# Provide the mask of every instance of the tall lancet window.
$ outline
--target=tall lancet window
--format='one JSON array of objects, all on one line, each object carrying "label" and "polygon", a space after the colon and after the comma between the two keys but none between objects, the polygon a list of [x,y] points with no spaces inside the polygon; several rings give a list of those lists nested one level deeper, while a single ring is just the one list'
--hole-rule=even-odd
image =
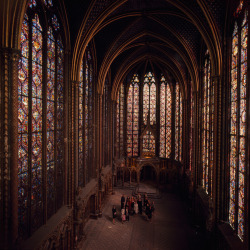
[{"label": "tall lancet window", "polygon": [[117,107],[116,126],[116,141],[117,147],[116,145],[117,155],[118,157],[122,157],[124,154],[124,85],[122,84],[119,91],[117,101]]},{"label": "tall lancet window", "polygon": [[[18,177],[19,181],[18,186],[18,212],[19,234],[20,238],[26,238],[29,236],[52,216],[63,205],[63,157],[64,85],[64,48],[61,37],[61,26],[54,11],[52,1],[31,0],[29,3],[27,12],[24,17],[21,29],[21,55],[18,68]],[[48,25],[42,25],[41,18],[45,18]]]},{"label": "tall lancet window", "polygon": [[191,93],[191,101],[190,106],[191,104],[190,111],[190,130],[189,134],[190,132],[189,145],[189,168],[190,172],[192,170],[193,162],[194,145],[194,141],[193,143],[194,137],[194,98],[192,90]]},{"label": "tall lancet window", "polygon": [[79,137],[78,148],[79,152],[78,171],[78,186],[84,186],[88,182],[91,176],[91,170],[92,162],[91,164],[92,154],[92,138],[93,134],[92,131],[93,109],[93,79],[92,81],[93,75],[93,66],[91,54],[90,49],[89,51],[88,46],[86,52],[84,55],[81,67],[80,75],[79,92],[79,109],[78,128],[79,134],[78,139]]},{"label": "tall lancet window", "polygon": [[236,14],[243,21],[239,22],[236,20],[233,33],[232,42],[231,80],[230,106],[231,111],[230,122],[230,155],[229,159],[230,173],[230,182],[229,193],[230,197],[229,204],[229,220],[230,224],[242,241],[244,240],[245,232],[245,219],[246,213],[245,209],[246,185],[246,133],[247,101],[246,95],[247,89],[247,53],[248,31],[248,15],[247,10],[242,11],[243,1],[241,1],[241,6],[237,9]]},{"label": "tall lancet window", "polygon": [[143,121],[146,126],[147,123],[147,119],[149,113],[150,120],[150,124],[153,125],[155,122],[156,124],[156,87],[154,75],[150,72],[149,72],[144,76],[143,95]]},{"label": "tall lancet window", "polygon": [[155,154],[155,138],[151,131],[146,131],[146,132],[143,136],[143,154],[146,156],[154,156]]},{"label": "tall lancet window", "polygon": [[214,124],[213,120],[214,114],[214,88],[213,84],[211,80],[211,64],[208,49],[205,54],[205,59],[203,71],[203,90],[202,96],[203,100],[202,105],[202,185],[205,191],[210,195],[212,194],[212,189],[213,157],[213,128]]},{"label": "tall lancet window", "polygon": [[139,79],[137,74],[135,74],[130,84],[128,92],[127,101],[127,156],[129,157],[134,156],[138,156],[139,133]]},{"label": "tall lancet window", "polygon": [[162,74],[160,85],[160,157],[162,157],[169,158],[171,153],[171,139],[172,113],[172,97],[169,82],[168,84],[164,77]]},{"label": "tall lancet window", "polygon": [[182,162],[182,132],[183,112],[182,93],[181,95],[180,87],[178,83],[176,83],[175,92],[175,160]]},{"label": "tall lancet window", "polygon": [[110,138],[109,121],[110,121],[109,117],[110,111],[110,101],[109,103],[110,97],[110,82],[109,77],[106,77],[105,84],[103,92],[102,105],[103,106],[102,113],[102,118],[103,132],[102,137],[103,141],[103,165],[104,167],[108,165],[110,162],[111,156],[110,151],[111,153],[110,146],[110,142],[111,144]]}]

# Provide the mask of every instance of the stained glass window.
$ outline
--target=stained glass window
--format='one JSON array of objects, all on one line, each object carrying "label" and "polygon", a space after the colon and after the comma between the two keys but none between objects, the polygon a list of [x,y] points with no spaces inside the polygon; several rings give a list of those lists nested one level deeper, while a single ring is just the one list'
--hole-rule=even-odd
[{"label": "stained glass window", "polygon": [[56,205],[58,209],[63,205],[64,189],[63,191],[64,173],[64,159],[63,155],[64,149],[64,96],[64,49],[62,41],[61,36],[58,36],[57,43],[57,61],[56,65],[57,69],[57,78],[55,90],[56,91],[55,100],[56,98],[55,109],[56,112],[55,117],[56,117],[55,122],[56,127],[55,134],[56,148],[55,155],[56,163],[55,161],[56,167],[56,186],[57,194]]},{"label": "stained glass window", "polygon": [[244,226],[245,220],[245,194],[246,156],[246,119],[247,107],[246,103],[247,81],[247,51],[248,29],[248,13],[246,11],[241,14],[244,14],[242,23],[238,25],[236,21],[235,23],[232,40],[232,50],[231,73],[231,100],[230,105],[231,109],[230,126],[230,155],[229,159],[230,173],[230,181],[229,192],[230,196],[229,205],[229,220],[230,224],[237,233],[240,239],[244,240],[245,230]]},{"label": "stained glass window", "polygon": [[127,156],[129,157],[134,156],[138,156],[139,130],[139,79],[137,74],[135,74],[130,84],[128,92],[127,101]]},{"label": "stained glass window", "polygon": [[[61,176],[63,171],[62,167],[63,155],[63,135],[62,131],[63,109],[63,46],[61,41],[51,26],[46,31],[46,27],[42,27],[38,14],[28,11],[25,15],[21,30],[21,55],[18,67],[18,176],[19,180],[18,187],[18,206],[19,236],[26,239],[48,219],[49,219],[62,204],[63,192],[56,192],[57,187],[63,188],[63,182],[56,183],[56,171],[58,174],[58,181],[62,180]],[[32,9],[37,6],[37,1],[31,0],[28,6]],[[44,32],[47,32],[47,41],[43,36]],[[61,155],[61,159],[56,161],[58,155]],[[47,77],[44,76],[43,72],[47,72]],[[60,92],[60,99],[57,98]],[[56,145],[55,138],[58,142]]]},{"label": "stained glass window", "polygon": [[150,121],[150,123],[152,126],[155,122],[156,124],[156,88],[155,79],[153,73],[149,72],[144,76],[143,95],[143,121],[146,126],[147,122],[147,118],[149,113]]},{"label": "stained glass window", "polygon": [[79,101],[78,131],[79,139],[78,146],[79,158],[78,165],[79,163],[78,172],[78,185],[83,186],[90,180],[91,176],[91,170],[92,162],[91,164],[92,146],[92,138],[93,134],[92,132],[93,110],[93,69],[91,53],[88,48],[83,58],[80,72],[79,95],[78,101]]},{"label": "stained glass window", "polygon": [[211,80],[211,64],[208,50],[206,51],[205,60],[203,74],[203,92],[202,99],[203,97],[202,110],[202,185],[205,191],[211,196],[212,190],[212,184],[213,162],[213,130],[214,122],[213,124],[214,110],[214,88],[213,84]]},{"label": "stained glass window", "polygon": [[109,164],[110,160],[110,153],[111,151],[109,150],[110,144],[110,142],[109,137],[110,139],[109,132],[109,109],[109,99],[110,95],[109,86],[109,81],[107,77],[106,79],[104,88],[103,99],[103,121],[103,155],[103,166],[107,166]]},{"label": "stained glass window", "polygon": [[55,46],[56,44],[51,27],[49,27],[48,34],[48,38],[47,47],[48,51],[47,62],[47,190],[48,212],[48,216],[50,217],[52,213],[53,215],[55,196],[55,155],[54,157],[55,152],[54,148],[56,143],[54,142],[55,136],[55,98],[55,70],[56,72],[55,63],[55,59],[56,53]]},{"label": "stained glass window", "polygon": [[155,155],[155,138],[151,131],[146,131],[145,135],[143,137],[143,153],[150,153],[147,155]]},{"label": "stained glass window", "polygon": [[181,163],[182,159],[182,119],[183,115],[182,106],[182,97],[179,85],[180,84],[176,83],[175,90],[175,160],[180,161]]},{"label": "stained glass window", "polygon": [[116,124],[116,129],[117,127],[116,134],[116,140],[117,148],[116,146],[117,151],[117,155],[118,157],[122,157],[124,155],[123,151],[124,153],[124,85],[122,84],[119,91],[117,101],[117,114],[116,119],[117,117]]},{"label": "stained glass window", "polygon": [[46,6],[47,5],[48,7],[52,7],[53,5],[52,0],[43,0]]},{"label": "stained glass window", "polygon": [[160,92],[160,157],[164,157],[169,158],[171,153],[171,142],[172,114],[172,97],[169,83],[167,83],[164,76],[161,77]]},{"label": "stained glass window", "polygon": [[36,4],[36,0],[30,0],[29,5],[30,8],[35,7],[36,7],[37,3]]}]

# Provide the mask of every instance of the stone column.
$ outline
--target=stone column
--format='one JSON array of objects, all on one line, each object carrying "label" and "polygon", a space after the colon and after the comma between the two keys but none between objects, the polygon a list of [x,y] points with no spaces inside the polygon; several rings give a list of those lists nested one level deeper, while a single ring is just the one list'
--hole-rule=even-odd
[{"label": "stone column", "polygon": [[1,146],[1,163],[0,167],[2,171],[1,175],[2,179],[1,187],[2,191],[2,200],[1,201],[3,218],[0,218],[3,222],[1,226],[3,240],[0,246],[9,246],[14,247],[18,236],[18,60],[20,55],[20,51],[12,49],[6,48],[1,51],[1,62],[2,68],[0,72],[2,76],[1,89],[1,138],[3,143]]},{"label": "stone column", "polygon": [[0,85],[1,95],[1,131],[0,129],[1,137],[1,161],[0,166],[1,170],[0,174],[2,179],[0,188],[2,189],[1,199],[1,209],[2,215],[0,228],[1,230],[0,247],[6,248],[10,247],[13,248],[16,242],[18,235],[18,60],[20,55],[20,51],[12,49],[6,48],[1,50],[1,71],[2,81]]},{"label": "stone column", "polygon": [[101,174],[102,172],[102,166],[103,160],[102,155],[103,157],[102,150],[102,95],[100,94],[98,94],[97,99],[97,171],[98,189],[98,206],[99,214],[101,214],[101,207],[102,183]]},{"label": "stone column", "polygon": [[2,105],[2,114],[3,120],[1,117],[2,123],[2,139],[3,145],[1,145],[2,149],[2,158],[1,162],[2,172],[2,190],[3,188],[2,201],[3,217],[1,218],[2,222],[2,232],[1,241],[0,246],[4,248],[8,248],[9,232],[10,231],[9,224],[9,218],[10,214],[9,213],[10,209],[9,202],[9,195],[10,191],[9,188],[10,176],[9,161],[10,163],[9,156],[10,152],[9,151],[9,131],[8,127],[9,111],[9,59],[9,53],[7,49],[2,51],[1,59],[2,63],[1,75],[2,77],[2,93],[1,97]]},{"label": "stone column", "polygon": [[[78,151],[79,153],[78,141],[79,143],[79,132],[78,134],[79,126],[78,122],[79,112],[79,104],[78,100],[79,94],[79,81],[74,81],[74,93],[75,91],[74,98],[73,106],[74,112],[74,118],[73,122],[74,126],[74,145],[73,143],[74,151],[74,165],[75,171],[74,169],[75,177],[75,189],[73,190],[76,190],[79,182],[78,170],[79,164],[78,160],[79,158]],[[85,187],[86,180],[85,175],[86,177],[85,171],[86,173],[86,169],[84,169],[83,184]]]},{"label": "stone column", "polygon": [[111,159],[112,173],[112,194],[114,194],[115,176],[116,175],[115,170],[115,162],[114,162],[116,157],[115,156],[116,148],[115,150],[116,143],[116,139],[115,141],[116,135],[115,137],[116,129],[116,101],[112,101],[111,117],[112,119],[111,123],[112,125],[111,129],[112,139],[112,155]]},{"label": "stone column", "polygon": [[13,247],[17,239],[18,235],[18,63],[20,52],[15,50],[11,50],[9,55],[10,59],[10,73],[11,71],[9,82],[9,91],[10,95],[9,106],[10,104],[9,111],[9,118],[10,122],[9,126],[10,144],[10,155],[9,153],[10,161],[10,168],[11,190],[10,189],[11,196],[11,205],[12,203],[11,212],[11,216],[12,220],[11,225],[11,242]]}]

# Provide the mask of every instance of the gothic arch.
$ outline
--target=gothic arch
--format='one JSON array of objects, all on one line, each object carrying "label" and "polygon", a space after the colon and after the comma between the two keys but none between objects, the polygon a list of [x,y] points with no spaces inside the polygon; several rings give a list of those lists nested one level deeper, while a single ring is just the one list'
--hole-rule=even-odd
[{"label": "gothic arch", "polygon": [[140,177],[142,169],[144,168],[142,167],[148,166],[152,167],[154,170],[156,175],[156,179],[158,182],[159,178],[159,169],[156,165],[149,161],[146,163],[141,163],[139,164],[137,172],[138,176],[139,177]]},{"label": "gothic arch", "polygon": [[[142,55],[132,60],[132,56],[127,59],[121,66],[118,70],[113,82],[112,92],[111,96],[112,100],[116,100],[117,98],[117,93],[119,92],[119,88],[129,71],[136,65],[140,62],[145,60],[146,59],[150,58],[159,62],[166,66],[166,67],[171,74],[175,77],[175,79],[179,81],[181,88],[182,92],[185,89],[181,86],[185,86],[184,85],[185,80],[184,73],[178,65],[177,61],[175,67],[171,64],[162,59],[160,59],[153,55],[151,55],[145,54],[147,55]],[[182,95],[185,96],[187,95]]]},{"label": "gothic arch", "polygon": [[[166,1],[174,6],[185,14],[197,28],[205,41],[210,51],[213,68],[213,75],[221,75],[221,62],[222,58],[221,53],[221,45],[220,41],[218,37],[218,32],[214,25],[214,21],[210,14],[206,14],[208,9],[203,1],[198,1],[203,11],[206,15],[206,18],[210,26],[210,29],[214,29],[212,31],[205,29],[204,23],[198,18],[191,9],[179,1],[167,0]],[[126,0],[118,1],[108,6],[108,4],[102,9],[107,8],[102,12],[101,7],[99,10],[99,17],[93,22],[87,22],[89,17],[91,13],[95,8],[95,2],[90,6],[88,10],[88,14],[83,21],[78,36],[75,48],[74,47],[73,60],[72,65],[73,65],[71,78],[72,77],[72,81],[77,80],[77,73],[79,70],[79,63],[87,45],[92,38],[96,33],[96,32],[108,16],[110,14],[115,10],[126,2]],[[130,16],[131,12],[123,16],[125,17]],[[118,19],[113,18],[109,23]],[[194,85],[197,80],[196,81],[192,81]],[[197,75],[197,70],[195,74]],[[75,52],[78,51],[78,53]]]}]

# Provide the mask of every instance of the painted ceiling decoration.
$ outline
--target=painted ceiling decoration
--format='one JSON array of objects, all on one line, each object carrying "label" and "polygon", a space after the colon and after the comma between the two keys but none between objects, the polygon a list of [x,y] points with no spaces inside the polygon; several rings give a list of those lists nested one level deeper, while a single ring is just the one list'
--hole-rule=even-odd
[{"label": "painted ceiling decoration", "polygon": [[[225,5],[224,1],[214,0],[200,0],[196,1],[190,0],[183,1],[177,0],[157,0],[153,1],[145,0],[139,0],[135,1],[129,0],[120,0],[118,1],[91,1],[88,7],[85,5],[86,13],[82,15],[83,19],[79,26],[77,36],[74,33],[71,38],[74,45],[72,66],[73,68],[71,77],[73,81],[79,79],[79,63],[89,42],[94,39],[98,57],[97,67],[99,72],[98,81],[98,92],[102,93],[105,80],[108,70],[112,71],[113,87],[113,94],[112,98],[115,99],[118,87],[122,81],[122,77],[128,70],[128,68],[132,69],[143,60],[150,60],[159,65],[163,65],[176,78],[178,75],[180,84],[186,89],[188,84],[192,83],[194,91],[199,89],[199,63],[201,50],[207,48],[210,53],[212,65],[212,75],[217,76],[221,74],[222,68],[221,59],[222,61],[221,40],[224,28],[222,20],[225,18]],[[74,22],[80,18],[70,14],[69,22]],[[66,2],[66,9],[68,6],[70,12],[74,11],[71,3]]]}]

